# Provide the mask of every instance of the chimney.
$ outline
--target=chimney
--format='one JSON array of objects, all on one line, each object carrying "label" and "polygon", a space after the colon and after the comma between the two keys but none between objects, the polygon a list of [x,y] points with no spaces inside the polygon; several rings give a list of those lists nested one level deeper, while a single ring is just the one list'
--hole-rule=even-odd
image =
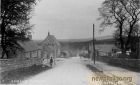
[{"label": "chimney", "polygon": [[48,32],[48,37],[50,34],[50,32]]}]

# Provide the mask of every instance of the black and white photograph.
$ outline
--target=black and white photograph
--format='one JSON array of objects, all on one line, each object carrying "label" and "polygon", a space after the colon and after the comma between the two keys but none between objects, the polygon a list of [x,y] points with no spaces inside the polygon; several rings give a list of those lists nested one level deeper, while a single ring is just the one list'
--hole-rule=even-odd
[{"label": "black and white photograph", "polygon": [[0,65],[0,85],[140,85],[140,0],[0,0]]}]

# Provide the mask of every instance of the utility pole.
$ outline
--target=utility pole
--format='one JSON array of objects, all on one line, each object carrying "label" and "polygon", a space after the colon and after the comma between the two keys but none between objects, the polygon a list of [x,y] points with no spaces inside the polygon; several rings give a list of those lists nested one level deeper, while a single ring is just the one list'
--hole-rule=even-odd
[{"label": "utility pole", "polygon": [[139,31],[137,35],[138,39],[138,43],[137,46],[138,44],[137,54],[137,58],[140,58],[140,52],[139,54],[140,50],[140,41],[139,34],[140,34]]},{"label": "utility pole", "polygon": [[94,65],[95,63],[95,58],[96,60],[95,56],[96,58],[95,49],[95,27],[93,23],[93,53],[92,57],[94,58]]}]

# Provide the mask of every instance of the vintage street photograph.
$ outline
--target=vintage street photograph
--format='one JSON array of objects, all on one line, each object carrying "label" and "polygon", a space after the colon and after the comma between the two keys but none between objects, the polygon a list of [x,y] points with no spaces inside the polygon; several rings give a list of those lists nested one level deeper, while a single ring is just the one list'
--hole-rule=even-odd
[{"label": "vintage street photograph", "polygon": [[0,85],[140,85],[140,0],[0,0],[0,65]]}]

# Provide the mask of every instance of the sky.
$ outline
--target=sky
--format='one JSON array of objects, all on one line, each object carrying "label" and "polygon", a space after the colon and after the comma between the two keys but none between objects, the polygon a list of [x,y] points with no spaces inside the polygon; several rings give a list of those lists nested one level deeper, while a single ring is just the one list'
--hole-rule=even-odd
[{"label": "sky", "polygon": [[99,15],[98,8],[101,7],[101,3],[105,0],[40,0],[36,6],[33,12],[33,16],[31,20],[31,24],[34,24],[33,30],[33,39],[36,39],[41,40],[46,38],[48,34],[48,30],[52,36],[53,35],[58,39],[79,39],[92,38],[93,34],[93,22],[95,25],[95,37],[110,35],[113,31],[111,28],[107,29],[103,32],[101,33],[99,32],[100,26],[101,21],[97,20],[99,17]]}]

